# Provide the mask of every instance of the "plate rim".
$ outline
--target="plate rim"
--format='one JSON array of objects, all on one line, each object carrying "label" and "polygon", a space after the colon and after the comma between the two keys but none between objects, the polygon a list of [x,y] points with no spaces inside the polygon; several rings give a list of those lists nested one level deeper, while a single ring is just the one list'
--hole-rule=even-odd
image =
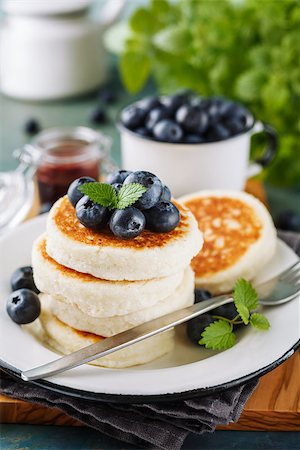
[{"label": "plate rim", "polygon": [[128,404],[134,404],[175,401],[188,400],[197,397],[218,393],[234,387],[237,387],[265,375],[273,370],[293,356],[298,348],[300,348],[300,338],[292,347],[276,360],[264,367],[242,377],[215,386],[173,393],[150,395],[115,394],[99,393],[72,388],[48,381],[44,380],[24,381],[21,377],[21,371],[9,365],[0,359],[0,369],[19,381],[24,385],[31,385],[41,387],[48,390],[73,397],[87,400],[105,402]]}]

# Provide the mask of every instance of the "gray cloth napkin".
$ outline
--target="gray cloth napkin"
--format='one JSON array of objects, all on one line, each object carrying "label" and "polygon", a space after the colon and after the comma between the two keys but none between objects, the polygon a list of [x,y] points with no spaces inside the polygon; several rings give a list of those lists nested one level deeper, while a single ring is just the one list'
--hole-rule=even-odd
[{"label": "gray cloth napkin", "polygon": [[[258,383],[257,379],[240,386],[233,387],[222,392],[198,397],[188,400],[146,403],[142,404],[123,404],[91,401],[57,393],[14,378],[3,372],[1,379],[0,392],[9,396],[50,407],[57,407],[70,416],[81,421],[85,424],[119,440],[131,443],[138,448],[173,450],[180,449],[187,435],[191,432],[199,434],[214,431],[217,425],[224,425],[238,420],[246,402],[255,389]],[[292,232],[279,232],[279,236],[300,255],[300,235]]]}]

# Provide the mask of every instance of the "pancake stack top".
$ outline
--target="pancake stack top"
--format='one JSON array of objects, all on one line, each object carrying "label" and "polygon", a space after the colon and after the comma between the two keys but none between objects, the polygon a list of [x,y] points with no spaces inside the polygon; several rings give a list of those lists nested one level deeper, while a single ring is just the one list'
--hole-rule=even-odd
[{"label": "pancake stack top", "polygon": [[[192,304],[194,300],[194,274],[190,266],[191,260],[202,248],[202,235],[193,214],[184,206],[176,204],[180,212],[180,222],[174,230],[164,233],[157,233],[146,230],[133,239],[125,240],[114,236],[108,228],[100,231],[94,231],[83,226],[78,220],[73,207],[66,196],[57,201],[50,211],[47,224],[47,232],[36,240],[33,249],[32,260],[35,283],[41,292],[42,311],[40,321],[49,344],[62,353],[68,353],[152,319]],[[144,363],[161,356],[171,350],[173,343],[173,331],[171,330],[95,361],[92,364],[110,367],[124,367]]]}]

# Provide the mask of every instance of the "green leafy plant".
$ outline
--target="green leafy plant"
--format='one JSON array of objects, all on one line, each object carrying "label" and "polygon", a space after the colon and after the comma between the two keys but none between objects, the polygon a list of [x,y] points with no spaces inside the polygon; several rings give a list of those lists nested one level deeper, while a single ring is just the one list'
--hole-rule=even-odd
[{"label": "green leafy plant", "polygon": [[149,76],[153,75],[161,92],[170,93],[182,88],[191,89],[202,95],[221,95],[238,100],[246,104],[260,120],[271,123],[279,133],[281,142],[279,155],[267,172],[268,180],[278,185],[292,185],[300,181],[300,165],[298,161],[300,149],[300,0],[271,1],[249,0],[237,1],[231,0],[180,0],[176,1],[152,0],[148,6],[137,9],[130,18],[129,25],[120,48],[120,70],[123,81],[129,92],[137,92],[142,88]]},{"label": "green leafy plant", "polygon": [[218,350],[228,349],[234,345],[236,341],[236,336],[234,332],[234,325],[240,324],[249,325],[261,330],[268,330],[270,326],[268,319],[262,314],[255,312],[259,305],[257,293],[250,283],[243,279],[239,279],[235,285],[233,295],[234,303],[239,314],[235,318],[231,320],[224,317],[217,316],[213,316],[216,320],[207,327],[205,329],[201,335],[202,338],[199,340],[199,344],[211,349]]},{"label": "green leafy plant", "polygon": [[94,202],[110,209],[124,209],[129,206],[133,205],[148,189],[138,183],[130,183],[122,186],[120,190],[118,191],[110,184],[95,182],[89,182],[91,183],[86,183],[78,187],[81,192],[86,195]]}]

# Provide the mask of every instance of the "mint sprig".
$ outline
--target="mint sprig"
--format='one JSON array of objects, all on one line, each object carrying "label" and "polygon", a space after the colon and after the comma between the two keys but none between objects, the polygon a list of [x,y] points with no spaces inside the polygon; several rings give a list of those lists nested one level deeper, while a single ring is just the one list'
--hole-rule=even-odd
[{"label": "mint sprig", "polygon": [[122,186],[119,192],[111,185],[106,183],[90,182],[91,183],[86,183],[78,187],[81,192],[86,195],[94,202],[104,207],[108,207],[110,209],[124,209],[129,206],[133,205],[147,190],[144,186],[138,183],[130,183]]},{"label": "mint sprig", "polygon": [[253,311],[259,307],[259,305],[257,292],[249,282],[243,279],[239,279],[236,283],[234,288],[233,295],[234,303],[238,313],[236,317],[232,320],[219,316],[212,316],[216,319],[218,319],[205,328],[201,335],[201,339],[199,340],[199,344],[214,350],[224,350],[233,346],[236,341],[236,336],[234,332],[234,325],[240,324],[249,325],[261,330],[267,330],[270,328],[270,324],[267,318],[262,314]]}]

